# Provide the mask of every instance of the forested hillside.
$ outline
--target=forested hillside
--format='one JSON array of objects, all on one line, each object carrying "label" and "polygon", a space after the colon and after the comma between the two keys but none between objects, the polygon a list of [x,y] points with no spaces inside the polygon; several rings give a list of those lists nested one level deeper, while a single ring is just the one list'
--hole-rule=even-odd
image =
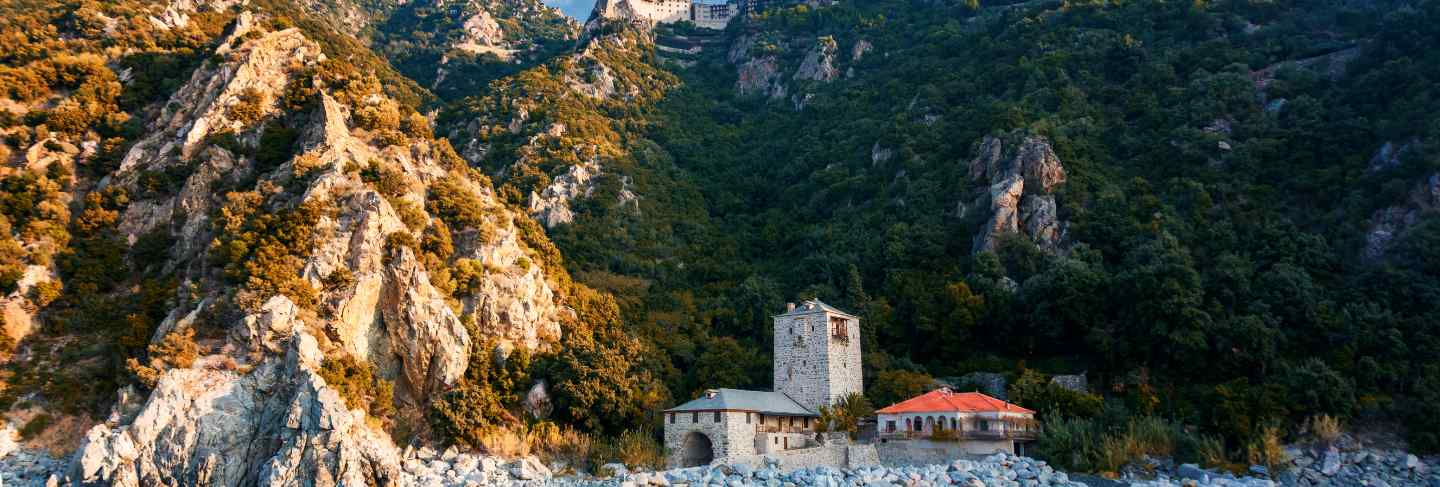
[{"label": "forested hillside", "polygon": [[[1064,373],[1087,371],[1106,403],[1061,413],[1089,416],[1155,415],[1192,425],[1242,447],[1269,426],[1293,427],[1316,413],[1400,425],[1417,448],[1435,448],[1436,350],[1435,186],[1434,53],[1423,47],[1436,39],[1437,3],[1225,2],[1028,3],[1015,5],[878,2],[778,9],[731,27],[720,46],[708,45],[690,68],[667,62],[681,81],[658,101],[638,99],[616,118],[624,150],[605,159],[639,201],[623,196],[619,177],[597,183],[594,196],[575,203],[575,221],[550,229],[574,275],[619,297],[630,325],[659,344],[668,389],[681,398],[708,387],[766,387],[769,383],[769,315],[799,297],[816,296],[864,316],[868,384],[876,402],[894,401],[930,376],[953,377],[974,371]],[[1059,246],[1021,237],[1003,239],[993,252],[975,252],[991,198],[970,182],[987,134],[1014,144],[1029,134],[1047,139],[1069,178],[1055,189]],[[496,183],[520,196],[551,182],[502,167]],[[659,43],[685,31],[661,31]]]}]

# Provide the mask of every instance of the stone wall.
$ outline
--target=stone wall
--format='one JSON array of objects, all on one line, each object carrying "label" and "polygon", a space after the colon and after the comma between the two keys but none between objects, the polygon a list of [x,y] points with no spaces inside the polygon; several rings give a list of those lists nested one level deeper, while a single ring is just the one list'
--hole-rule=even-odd
[{"label": "stone wall", "polygon": [[1088,382],[1086,373],[1082,372],[1078,374],[1056,375],[1052,377],[1051,382],[1059,387],[1076,392],[1088,392]]},{"label": "stone wall", "polygon": [[672,466],[680,466],[684,464],[685,440],[690,433],[695,432],[702,434],[711,441],[713,459],[725,461],[729,459],[756,455],[755,425],[746,423],[746,413],[733,411],[720,413],[720,422],[715,422],[715,412],[691,412],[666,413],[664,428],[664,442],[668,452],[668,463]]},{"label": "stone wall", "polygon": [[791,449],[797,449],[816,446],[814,439],[815,433],[798,433],[794,432],[776,433],[763,433],[756,433],[755,440],[755,452],[759,454],[772,454]]},{"label": "stone wall", "polygon": [[775,318],[773,367],[775,391],[785,394],[803,406],[813,411],[820,406],[828,403],[828,340],[824,313],[780,316]]},{"label": "stone wall", "polygon": [[[842,341],[832,340],[828,341],[830,359],[827,364],[829,368],[829,390],[827,391],[829,403],[849,394],[863,394],[863,386],[860,345],[861,341],[859,322],[859,318],[847,317],[848,340]],[[827,320],[826,329],[828,325],[828,316],[823,319]]]},{"label": "stone wall", "polygon": [[780,451],[773,451],[767,454],[728,459],[730,464],[743,464],[759,468],[774,463],[780,471],[790,471],[825,466],[833,468],[851,468],[861,466],[873,466],[881,464],[874,444],[853,444],[844,433],[826,433],[824,437],[824,443],[812,443],[812,446]]},{"label": "stone wall", "polygon": [[940,442],[928,440],[892,440],[874,444],[880,463],[890,466],[940,464],[947,464],[955,459],[978,457],[998,452],[1013,453],[1014,449],[1013,442],[1009,440],[969,440],[961,442]]},{"label": "stone wall", "polygon": [[849,341],[832,339],[829,327],[830,314],[818,309],[812,313],[775,316],[774,345],[774,389],[787,395],[805,407],[815,411],[821,406],[829,404],[838,398],[851,393],[863,393],[859,323],[858,318],[848,317]]}]

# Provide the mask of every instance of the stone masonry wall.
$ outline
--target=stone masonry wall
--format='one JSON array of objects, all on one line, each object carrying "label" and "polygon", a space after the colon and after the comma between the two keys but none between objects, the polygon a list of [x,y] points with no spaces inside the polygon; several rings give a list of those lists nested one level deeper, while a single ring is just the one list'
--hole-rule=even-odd
[{"label": "stone masonry wall", "polygon": [[803,406],[814,411],[820,406],[828,403],[829,380],[828,373],[828,340],[824,313],[818,312],[809,314],[775,317],[775,329],[773,369],[775,391],[783,393]]},{"label": "stone masonry wall", "polygon": [[[828,402],[832,403],[840,398],[850,394],[863,394],[863,390],[859,322],[858,318],[847,318],[848,336],[848,341],[828,340],[829,358],[827,364],[829,368],[828,395]],[[828,317],[825,316],[826,325],[828,329]]]},{"label": "stone masonry wall", "polygon": [[716,460],[727,461],[732,458],[755,456],[755,425],[745,423],[746,412],[721,412],[721,422],[714,422],[715,412],[692,412],[666,413],[664,420],[664,439],[668,454],[668,461],[671,466],[683,466],[684,442],[689,433],[696,432],[703,434],[711,441],[713,457]]},{"label": "stone masonry wall", "polygon": [[977,457],[1000,452],[1013,453],[1013,442],[1008,440],[994,441],[985,441],[973,440],[961,442],[939,442],[927,440],[893,440],[874,445],[881,463],[888,466],[947,464],[957,459]]},{"label": "stone masonry wall", "polygon": [[847,394],[863,392],[859,323],[857,318],[848,318],[849,341],[832,340],[829,328],[829,314],[820,310],[810,313],[775,317],[774,364],[774,390],[785,394],[813,411]]},{"label": "stone masonry wall", "polygon": [[852,468],[860,466],[872,466],[879,465],[879,455],[872,444],[852,444],[843,434],[829,434],[825,443],[805,448],[777,451],[762,455],[757,455],[733,459],[732,464],[744,464],[754,467],[763,467],[769,462],[775,462],[780,471],[790,471],[825,466],[833,468]]}]

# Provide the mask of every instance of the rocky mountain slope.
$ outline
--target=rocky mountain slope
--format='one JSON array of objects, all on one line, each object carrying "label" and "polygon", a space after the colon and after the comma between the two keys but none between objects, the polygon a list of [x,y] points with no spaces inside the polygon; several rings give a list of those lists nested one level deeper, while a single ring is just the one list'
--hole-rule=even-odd
[{"label": "rocky mountain slope", "polygon": [[[1167,454],[1218,469],[1270,460],[1279,443],[1303,438],[1321,417],[1399,430],[1418,452],[1440,447],[1440,371],[1435,368],[1437,202],[1433,86],[1440,5],[1433,1],[1294,3],[865,2],[833,5],[782,3],[740,19],[724,32],[593,20],[585,30],[537,2],[65,1],[0,3],[0,132],[5,140],[0,178],[0,408],[18,444],[0,444],[44,477],[90,485],[455,484],[543,478],[530,453],[578,471],[611,461],[654,462],[654,412],[708,387],[764,387],[769,380],[769,316],[797,296],[817,296],[861,315],[870,401],[884,404],[973,371],[1010,379],[1009,396],[1081,435],[1048,434],[1037,451],[1067,470],[1115,470],[1122,455],[1105,448],[1139,436],[1135,424],[1158,424],[1175,440]],[[1084,373],[1093,390],[1054,388],[1049,375]],[[948,476],[946,469],[854,474]]]}]

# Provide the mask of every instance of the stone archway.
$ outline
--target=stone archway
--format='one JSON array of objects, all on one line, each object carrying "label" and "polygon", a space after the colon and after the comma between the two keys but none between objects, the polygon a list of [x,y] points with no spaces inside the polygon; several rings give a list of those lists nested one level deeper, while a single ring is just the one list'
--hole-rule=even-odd
[{"label": "stone archway", "polygon": [[699,432],[690,432],[685,437],[682,444],[682,448],[681,467],[707,466],[713,461],[713,449],[711,441],[707,436]]}]

